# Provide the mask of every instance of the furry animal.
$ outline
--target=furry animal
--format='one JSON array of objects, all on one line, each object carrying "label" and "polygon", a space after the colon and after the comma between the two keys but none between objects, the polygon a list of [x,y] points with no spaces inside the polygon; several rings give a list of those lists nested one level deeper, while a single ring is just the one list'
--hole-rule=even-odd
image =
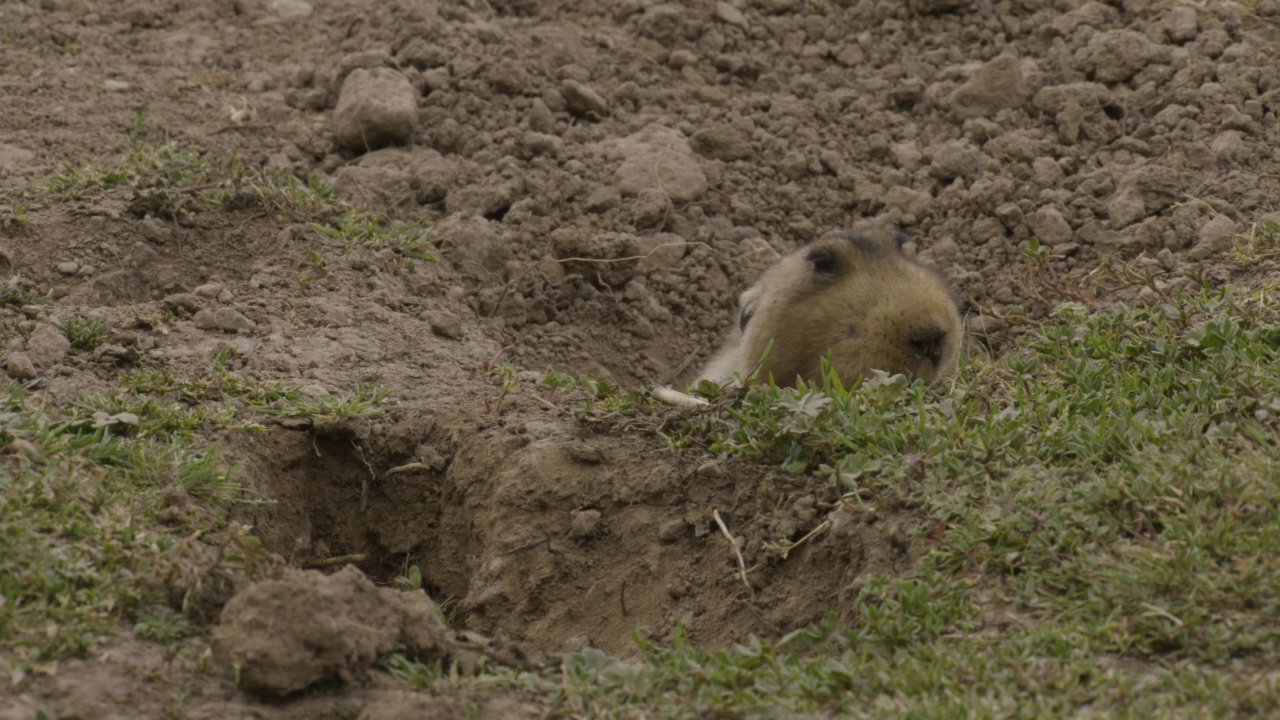
[{"label": "furry animal", "polygon": [[870,227],[856,231],[832,233],[781,258],[740,296],[738,328],[711,359],[698,378],[717,381],[754,370],[769,343],[773,343],[756,379],[764,382],[771,375],[779,385],[793,385],[797,377],[813,382],[821,379],[821,361],[830,351],[832,367],[846,384],[877,369],[933,382],[956,368],[962,336],[962,324],[954,296],[941,276],[901,251],[907,237],[893,228]]}]

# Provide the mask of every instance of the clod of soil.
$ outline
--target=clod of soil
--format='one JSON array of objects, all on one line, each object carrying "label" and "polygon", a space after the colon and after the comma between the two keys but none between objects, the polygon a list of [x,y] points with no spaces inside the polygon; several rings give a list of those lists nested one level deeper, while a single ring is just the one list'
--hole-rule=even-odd
[{"label": "clod of soil", "polygon": [[280,579],[261,581],[236,594],[225,607],[211,644],[215,663],[236,678],[242,688],[267,695],[284,696],[323,681],[349,681],[365,676],[375,660],[401,645],[409,655],[425,662],[449,658],[450,639],[437,607],[425,594],[378,587],[357,569],[351,566],[329,576],[313,571],[292,571]]}]

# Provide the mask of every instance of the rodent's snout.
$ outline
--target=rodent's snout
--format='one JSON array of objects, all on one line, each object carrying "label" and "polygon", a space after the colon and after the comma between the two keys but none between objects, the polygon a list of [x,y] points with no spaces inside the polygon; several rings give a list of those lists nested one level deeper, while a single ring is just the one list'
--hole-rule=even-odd
[{"label": "rodent's snout", "polygon": [[932,384],[952,364],[950,336],[947,329],[937,325],[929,325],[912,330],[908,334],[906,340],[909,371],[910,376]]},{"label": "rodent's snout", "polygon": [[945,330],[936,325],[916,330],[909,335],[908,340],[909,350],[916,359],[929,361],[935,368],[940,362],[944,352],[947,335]]}]

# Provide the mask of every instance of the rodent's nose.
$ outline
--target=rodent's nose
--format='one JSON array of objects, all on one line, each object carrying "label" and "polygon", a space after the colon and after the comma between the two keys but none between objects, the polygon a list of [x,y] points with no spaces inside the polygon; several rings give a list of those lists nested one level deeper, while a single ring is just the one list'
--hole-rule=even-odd
[{"label": "rodent's nose", "polygon": [[919,358],[929,360],[935,367],[940,361],[942,356],[944,343],[946,339],[946,331],[935,326],[918,329],[909,336],[908,343],[911,352]]}]

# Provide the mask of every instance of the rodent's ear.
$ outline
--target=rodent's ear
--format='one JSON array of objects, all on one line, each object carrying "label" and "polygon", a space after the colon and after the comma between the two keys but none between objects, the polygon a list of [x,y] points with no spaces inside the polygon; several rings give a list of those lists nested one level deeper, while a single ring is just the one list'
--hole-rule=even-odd
[{"label": "rodent's ear", "polygon": [[742,293],[739,299],[739,325],[740,331],[745,331],[755,312],[761,292],[758,287],[752,287]]},{"label": "rodent's ear", "polygon": [[834,276],[838,273],[839,267],[838,261],[835,255],[830,251],[820,248],[814,248],[807,253],[806,259],[810,264],[815,274],[822,276]]}]

